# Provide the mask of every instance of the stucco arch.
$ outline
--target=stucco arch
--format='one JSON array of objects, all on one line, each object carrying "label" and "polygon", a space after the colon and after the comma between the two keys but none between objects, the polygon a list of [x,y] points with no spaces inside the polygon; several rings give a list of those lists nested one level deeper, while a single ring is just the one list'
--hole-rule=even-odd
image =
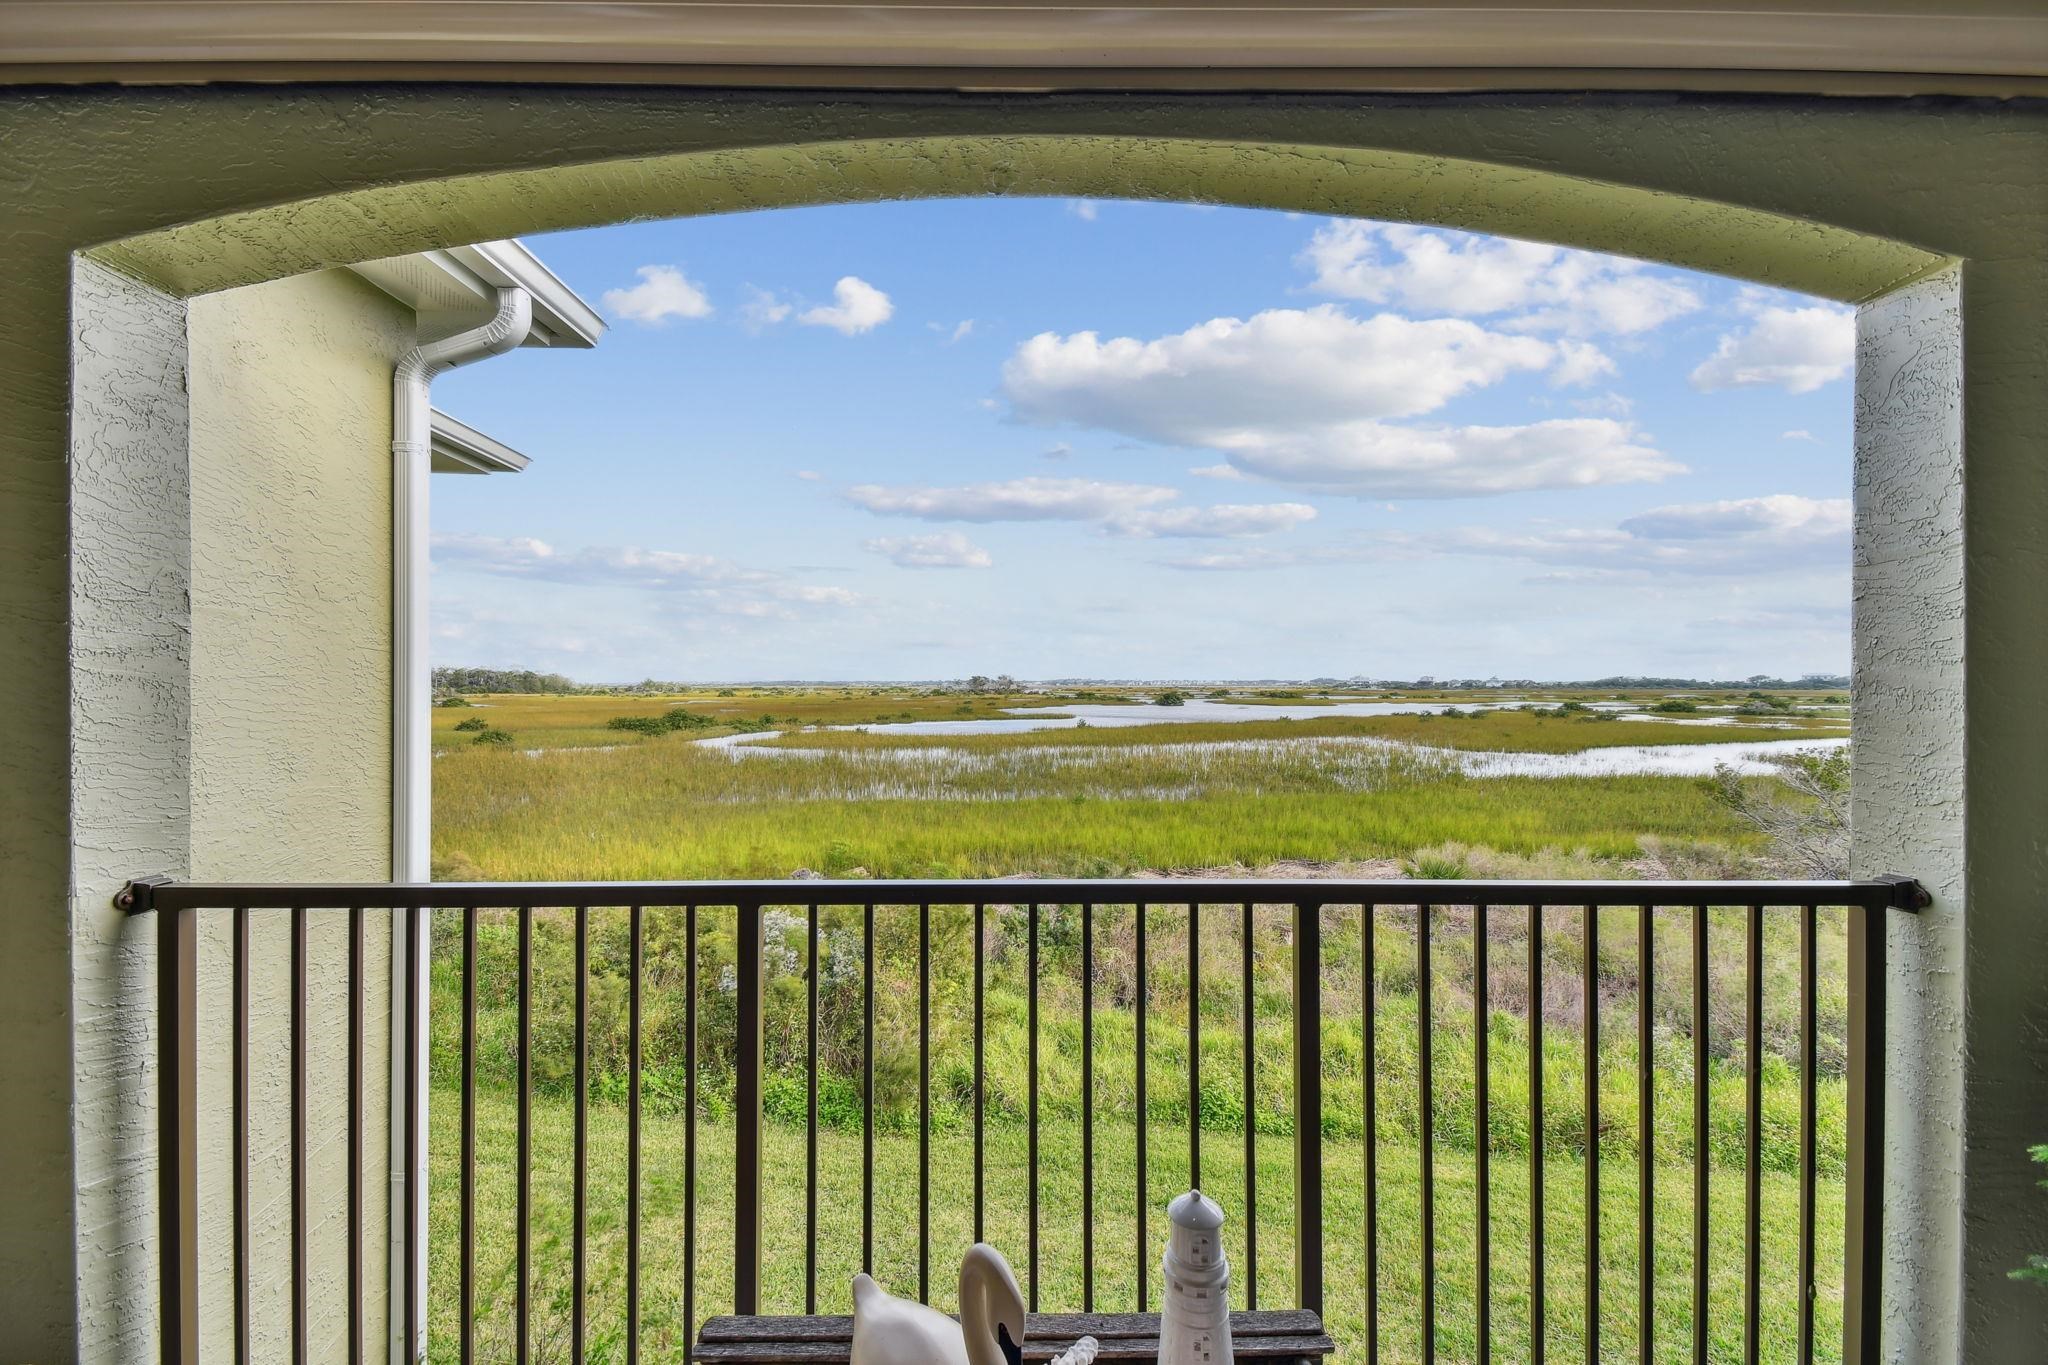
[{"label": "stucco arch", "polygon": [[1948,257],[1906,243],[1810,219],[1560,171],[1389,148],[1122,135],[965,133],[759,145],[530,167],[351,190],[182,224],[106,245],[92,253],[106,263],[176,294],[195,295],[371,258],[530,233],[631,221],[809,205],[980,195],[1112,198],[1200,202],[1441,225],[1621,254],[1852,302],[1864,302],[1951,263]]},{"label": "stucco arch", "polygon": [[[1858,854],[1863,872],[1906,871],[1934,887],[1935,910],[1894,930],[1888,1275],[1913,1293],[1890,1304],[1887,1351],[1901,1360],[2014,1359],[2039,1340],[2042,1310],[2004,1272],[2043,1240],[2023,1145],[2048,1129],[2048,1059],[2015,1041],[2048,1029],[2039,835],[2048,807],[2035,758],[2048,740],[2037,684],[2048,671],[2048,490],[2039,474],[2048,360],[2048,109],[2022,104],[1596,95],[1380,96],[1022,95],[630,88],[306,86],[13,93],[0,98],[0,239],[13,267],[0,279],[13,381],[0,394],[0,621],[19,644],[0,664],[0,813],[22,913],[0,919],[0,999],[19,1047],[5,1082],[31,1099],[0,1138],[0,1163],[27,1173],[0,1219],[18,1273],[0,1288],[0,1320],[25,1323],[22,1356],[116,1360],[139,1353],[154,1327],[132,1293],[153,1204],[148,1072],[134,1063],[147,1028],[146,946],[106,903],[128,874],[178,867],[174,788],[181,774],[176,574],[149,575],[179,556],[178,489],[147,482],[177,456],[182,298],[389,254],[554,228],[784,205],[978,193],[1193,199],[1437,223],[1597,248],[1862,304],[1858,375]],[[77,346],[72,276],[80,252],[160,291],[150,330],[120,311],[103,319],[101,352]],[[67,396],[85,373],[125,401],[94,414]],[[120,439],[82,450],[77,433],[102,417]],[[1962,668],[1964,621],[1980,648]]]}]

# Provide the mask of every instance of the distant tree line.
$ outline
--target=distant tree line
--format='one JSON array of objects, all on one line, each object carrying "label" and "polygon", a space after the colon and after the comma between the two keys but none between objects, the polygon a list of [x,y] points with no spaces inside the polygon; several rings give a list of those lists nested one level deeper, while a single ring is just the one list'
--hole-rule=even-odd
[{"label": "distant tree line", "polygon": [[540,694],[547,693],[568,693],[586,690],[564,675],[526,670],[451,667],[433,669],[432,688],[438,694],[481,693],[507,694],[512,693]]}]

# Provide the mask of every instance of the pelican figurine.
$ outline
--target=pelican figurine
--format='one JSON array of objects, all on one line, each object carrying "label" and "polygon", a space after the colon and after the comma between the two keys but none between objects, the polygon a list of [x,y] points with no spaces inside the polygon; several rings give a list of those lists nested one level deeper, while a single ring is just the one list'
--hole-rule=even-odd
[{"label": "pelican figurine", "polygon": [[[889,1295],[869,1274],[861,1273],[853,1279],[854,1323],[850,1365],[1021,1365],[1025,1322],[1025,1302],[1009,1264],[995,1248],[979,1242],[964,1256],[959,1275],[959,1320],[924,1305]],[[1097,1343],[1086,1337],[1068,1353],[1069,1365],[1084,1365],[1094,1357]]]}]

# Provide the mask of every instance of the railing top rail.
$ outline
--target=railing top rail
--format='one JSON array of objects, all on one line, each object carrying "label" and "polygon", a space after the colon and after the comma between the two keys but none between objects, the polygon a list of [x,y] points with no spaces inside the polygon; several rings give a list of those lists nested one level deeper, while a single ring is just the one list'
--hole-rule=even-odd
[{"label": "railing top rail", "polygon": [[1153,878],[1125,879],[764,880],[635,882],[187,883],[147,877],[130,882],[115,902],[128,911],[242,908],[267,909],[654,906],[762,907],[784,905],[1195,904],[1658,906],[1851,906],[1919,910],[1931,903],[1927,892],[1911,878],[1893,876],[1862,880],[1591,881],[1382,879],[1378,880]]}]

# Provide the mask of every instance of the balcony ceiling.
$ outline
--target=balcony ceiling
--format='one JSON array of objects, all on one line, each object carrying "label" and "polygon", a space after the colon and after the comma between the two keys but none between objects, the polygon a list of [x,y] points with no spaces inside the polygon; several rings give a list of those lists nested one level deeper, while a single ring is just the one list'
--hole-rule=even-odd
[{"label": "balcony ceiling", "polygon": [[2048,4],[2035,0],[1518,0],[1373,3],[1368,0],[1071,0],[1067,3],[985,3],[980,0],[636,0],[16,0],[0,7],[0,79],[17,83],[90,80],[463,79],[1012,89],[1105,88],[1428,90],[1543,89],[1715,89],[1852,94],[2048,94]]}]

